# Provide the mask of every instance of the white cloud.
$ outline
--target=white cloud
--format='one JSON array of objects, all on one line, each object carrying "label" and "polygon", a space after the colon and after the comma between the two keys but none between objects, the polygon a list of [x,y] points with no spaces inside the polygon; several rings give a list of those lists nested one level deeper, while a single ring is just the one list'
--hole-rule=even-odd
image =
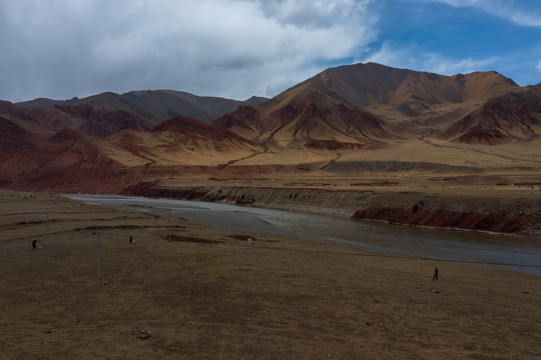
[{"label": "white cloud", "polygon": [[410,57],[410,54],[405,50],[393,49],[391,45],[387,42],[384,42],[379,50],[371,54],[363,59],[356,59],[355,62],[371,62],[383,64],[394,67],[406,67],[411,65],[409,64],[413,61]]},{"label": "white cloud", "polygon": [[536,67],[539,72],[541,72],[541,60],[540,58],[539,62],[538,62]]},{"label": "white cloud", "polygon": [[379,50],[360,60],[362,62],[377,62],[389,66],[399,68],[405,68],[420,71],[425,71],[445,75],[455,75],[459,73],[465,74],[477,71],[486,71],[488,67],[495,63],[498,59],[493,57],[480,59],[467,58],[457,59],[446,57],[442,55],[433,53],[423,53],[414,47],[406,47],[394,48],[390,43],[385,42]]},{"label": "white cloud", "polygon": [[438,54],[429,54],[424,61],[424,65],[427,70],[435,73],[447,75],[454,75],[460,73],[466,74],[478,71],[484,71],[488,70],[488,67],[495,63],[498,59],[494,57],[481,59],[474,59],[470,58],[458,59],[448,58]]},{"label": "white cloud", "polygon": [[520,1],[502,0],[420,0],[422,1],[426,1],[443,3],[455,7],[475,7],[491,15],[505,19],[521,26],[534,27],[541,27],[541,9],[539,0],[524,0]]},{"label": "white cloud", "polygon": [[337,24],[344,24],[349,27],[353,20],[363,20],[364,16],[360,15],[365,13],[370,0],[337,0],[333,1],[317,0],[268,0],[261,3],[264,13],[276,19],[283,24],[293,24],[298,27],[315,28],[326,28],[334,26]]},{"label": "white cloud", "polygon": [[420,0],[423,1],[427,1],[445,3],[445,4],[457,7],[472,6],[478,5],[482,1],[478,0]]},{"label": "white cloud", "polygon": [[19,101],[41,96],[61,98],[88,95],[104,91],[122,92],[137,89],[173,88],[188,91],[201,95],[215,95],[240,99],[255,95],[273,96],[277,92],[322,70],[314,64],[353,56],[354,52],[374,39],[372,28],[376,18],[368,13],[369,0],[358,1],[348,0],[321,1],[295,0],[172,0],[148,1],[94,0],[21,1],[0,0],[0,99]]}]

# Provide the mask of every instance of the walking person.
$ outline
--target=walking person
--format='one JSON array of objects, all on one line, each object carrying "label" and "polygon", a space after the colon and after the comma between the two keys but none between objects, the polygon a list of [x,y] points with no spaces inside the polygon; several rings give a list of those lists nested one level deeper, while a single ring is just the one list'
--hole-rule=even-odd
[{"label": "walking person", "polygon": [[434,271],[433,279],[431,280],[436,281],[438,280],[438,276],[439,272],[438,268],[436,267]]}]

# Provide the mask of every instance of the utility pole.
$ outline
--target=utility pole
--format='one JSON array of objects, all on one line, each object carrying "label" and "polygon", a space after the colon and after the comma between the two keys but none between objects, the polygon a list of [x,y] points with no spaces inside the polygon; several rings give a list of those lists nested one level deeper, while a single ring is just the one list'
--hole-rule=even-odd
[{"label": "utility pole", "polygon": [[157,247],[157,224],[159,216],[158,215],[154,215],[155,219],[155,247]]},{"label": "utility pole", "polygon": [[98,233],[98,278],[102,277],[101,276],[101,236],[99,231]]}]

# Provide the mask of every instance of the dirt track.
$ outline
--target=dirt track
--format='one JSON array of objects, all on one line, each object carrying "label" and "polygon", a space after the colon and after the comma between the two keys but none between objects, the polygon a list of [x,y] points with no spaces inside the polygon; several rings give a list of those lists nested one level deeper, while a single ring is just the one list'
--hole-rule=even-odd
[{"label": "dirt track", "polygon": [[[240,358],[287,359],[333,358],[338,359],[539,359],[541,337],[541,278],[499,269],[382,255],[342,246],[271,236],[224,231],[177,219],[172,220],[174,241],[168,242],[167,222],[162,219],[158,225],[158,244],[155,248],[154,218],[136,213],[120,213],[113,210],[75,203],[53,195],[0,192],[1,209],[0,272],[0,359],[93,359],[97,358],[222,359]],[[97,278],[97,236],[100,232],[102,277]],[[42,244],[42,250],[33,251],[30,244],[36,237]],[[435,266],[441,271],[439,281],[431,281]],[[50,232],[46,231],[45,215],[48,207]],[[246,243],[247,235],[255,240],[251,246]],[[131,246],[128,241],[130,234],[137,242]]]}]

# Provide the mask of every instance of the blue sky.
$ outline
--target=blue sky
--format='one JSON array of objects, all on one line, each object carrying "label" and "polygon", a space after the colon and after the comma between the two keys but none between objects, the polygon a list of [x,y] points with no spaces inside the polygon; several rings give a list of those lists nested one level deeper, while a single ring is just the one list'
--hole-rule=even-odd
[{"label": "blue sky", "polygon": [[388,0],[374,6],[380,9],[373,12],[380,14],[377,40],[371,44],[368,56],[362,54],[361,59],[369,58],[391,66],[411,68],[415,70],[431,71],[451,75],[461,72],[495,70],[511,78],[521,85],[529,85],[541,82],[541,1],[534,0],[512,1],[488,0],[454,0],[441,1],[405,0]]},{"label": "blue sky", "polygon": [[271,97],[329,67],[371,61],[390,66],[450,75],[480,71],[495,70],[523,85],[541,83],[541,0],[230,0],[17,0],[0,0],[0,99],[16,102],[41,97],[60,99],[83,97],[106,91],[121,93],[132,90],[155,89],[176,89],[200,95],[245,99],[253,95]]}]

